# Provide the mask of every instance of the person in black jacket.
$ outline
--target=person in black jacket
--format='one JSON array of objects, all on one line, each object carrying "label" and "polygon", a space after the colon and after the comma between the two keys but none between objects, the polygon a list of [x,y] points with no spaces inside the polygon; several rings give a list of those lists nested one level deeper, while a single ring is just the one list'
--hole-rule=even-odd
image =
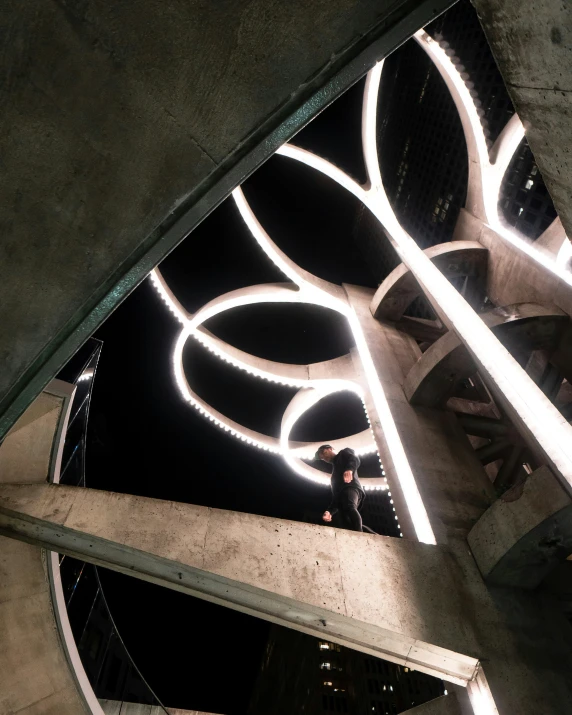
[{"label": "person in black jacket", "polygon": [[360,459],[351,448],[342,449],[338,454],[330,445],[324,444],[316,452],[315,459],[325,461],[333,466],[331,478],[332,501],[322,517],[323,521],[332,522],[332,516],[338,512],[346,529],[374,533],[371,529],[363,524],[359,510],[365,497],[365,493],[357,474],[357,469],[360,464]]}]

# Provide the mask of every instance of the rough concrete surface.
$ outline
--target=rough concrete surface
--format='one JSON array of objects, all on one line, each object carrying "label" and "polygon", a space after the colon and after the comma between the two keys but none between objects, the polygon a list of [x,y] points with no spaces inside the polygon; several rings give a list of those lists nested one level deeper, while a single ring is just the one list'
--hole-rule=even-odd
[{"label": "rough concrete surface", "polygon": [[[100,703],[105,715],[164,715],[165,711],[162,707],[135,703],[122,702],[102,699]],[[170,715],[214,715],[216,714],[206,712],[193,710],[193,711],[179,709],[165,708]]]},{"label": "rough concrete surface", "polygon": [[548,467],[543,466],[531,474],[525,483],[522,495],[515,501],[500,499],[494,502],[469,533],[468,542],[483,576],[492,583],[531,589],[536,588],[549,573],[572,552],[572,501]]},{"label": "rough concrete surface", "polygon": [[568,236],[572,236],[572,135],[570,131],[572,113],[572,5],[565,0],[472,0],[516,110],[524,124],[527,138]]},{"label": "rough concrete surface", "polygon": [[562,704],[571,700],[569,625],[559,616],[552,601],[511,589],[486,589],[465,542],[460,540],[445,548],[300,523],[112,493],[52,485],[5,485],[0,488],[0,519],[2,533],[47,544],[56,543],[60,551],[218,603],[412,667],[459,681],[474,672],[476,658],[481,658],[501,715],[517,712],[521,715],[562,715]]}]

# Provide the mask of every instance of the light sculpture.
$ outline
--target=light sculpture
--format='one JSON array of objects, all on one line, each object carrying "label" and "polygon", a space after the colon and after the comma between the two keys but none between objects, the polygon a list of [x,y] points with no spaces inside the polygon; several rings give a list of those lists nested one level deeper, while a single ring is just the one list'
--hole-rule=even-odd
[{"label": "light sculpture", "polygon": [[[155,289],[182,326],[173,354],[175,380],[183,397],[218,426],[250,444],[282,455],[296,473],[317,483],[328,484],[329,478],[301,460],[312,455],[317,444],[291,445],[289,438],[296,421],[323,397],[341,390],[349,390],[363,398],[367,389],[380,423],[418,540],[435,544],[433,531],[359,321],[342,288],[314,276],[297,265],[276,246],[253,213],[240,187],[232,193],[239,211],[254,240],[291,283],[251,286],[216,298],[190,316],[172,294],[157,268],[150,276]],[[369,72],[365,88],[362,121],[362,145],[368,181],[361,186],[333,164],[301,148],[286,143],[277,154],[299,161],[329,177],[356,197],[375,215],[403,263],[412,271],[448,328],[454,328],[503,396],[508,400],[560,475],[572,490],[572,429],[461,296],[400,225],[385,193],[378,159],[376,133],[377,105],[383,61]],[[366,379],[363,385],[345,360],[330,361],[330,369],[320,372],[316,366],[291,366],[264,360],[241,352],[208,333],[201,325],[209,318],[230,308],[263,302],[307,303],[334,310],[349,322]],[[461,118],[469,156],[468,209],[497,232],[500,240],[506,240],[572,286],[572,275],[562,263],[544,254],[504,224],[498,213],[498,200],[503,176],[525,133],[518,117],[511,118],[492,150],[490,159],[478,112],[465,83],[446,53],[422,30],[414,37],[436,66],[447,85]],[[262,379],[300,388],[283,416],[280,439],[253,432],[232,421],[202,401],[190,388],[182,366],[182,350],[188,338],[193,337],[222,359]],[[369,430],[337,442],[354,447],[359,454],[376,451],[373,432]],[[386,483],[369,485],[365,488],[388,488]],[[568,255],[568,247],[560,250]]]}]

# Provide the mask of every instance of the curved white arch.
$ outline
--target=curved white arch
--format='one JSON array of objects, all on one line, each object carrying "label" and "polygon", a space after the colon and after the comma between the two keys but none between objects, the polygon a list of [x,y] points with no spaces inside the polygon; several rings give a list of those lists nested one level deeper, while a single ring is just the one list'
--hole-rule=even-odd
[{"label": "curved white arch", "polygon": [[[360,393],[360,388],[351,362],[346,356],[323,363],[302,366],[276,363],[253,356],[230,346],[201,327],[203,322],[216,315],[235,307],[268,302],[316,303],[313,293],[321,289],[312,284],[309,291],[302,279],[303,291],[291,284],[272,284],[258,285],[229,292],[209,302],[193,315],[185,311],[170,290],[160,272],[155,270],[151,280],[159,295],[182,326],[172,356],[175,379],[179,391],[184,399],[214,424],[244,442],[270,452],[283,454],[279,440],[247,428],[222,414],[197,395],[190,386],[183,368],[182,355],[187,339],[192,336],[220,358],[258,377],[291,386],[318,385],[325,395],[343,389],[348,389]],[[376,451],[374,441],[365,439],[364,433],[349,436],[345,442],[360,454]],[[340,299],[330,293],[321,303],[324,307],[341,309],[345,307]],[[292,446],[297,455],[312,455],[316,447],[313,443]],[[306,474],[321,475],[319,471],[304,464]]]},{"label": "curved white arch", "polygon": [[[238,439],[265,451],[269,451],[278,454],[284,453],[279,439],[256,431],[246,427],[229,418],[214,408],[196,394],[191,387],[182,365],[182,352],[187,338],[182,331],[175,347],[173,363],[177,384],[184,399],[214,424]],[[367,430],[348,437],[343,440],[344,444],[352,448],[360,455],[371,453],[377,449],[369,431]],[[360,388],[349,381],[344,380],[328,381],[324,380],[320,387],[321,393],[325,396],[341,390],[349,390],[360,395]],[[288,450],[297,458],[312,458],[319,444],[314,442],[304,443],[299,442],[288,446]],[[320,472],[308,466],[307,471]],[[332,444],[340,440],[332,440]],[[313,387],[308,389],[317,389]]]},{"label": "curved white arch", "polygon": [[568,270],[565,262],[561,262],[527,241],[523,237],[506,225],[499,212],[498,205],[502,181],[509,164],[525,134],[523,124],[516,115],[511,118],[499,136],[491,153],[492,161],[489,157],[486,141],[479,115],[473,99],[459,72],[442,48],[424,30],[420,30],[414,36],[419,45],[423,48],[438,69],[450,92],[460,116],[467,145],[469,160],[469,182],[467,196],[468,209],[476,216],[491,226],[499,236],[526,254],[535,261],[572,286],[572,271]]},{"label": "curved white arch", "polygon": [[[390,205],[382,183],[378,186],[372,183],[369,187],[357,187],[364,195],[364,203],[381,223],[401,259],[418,278],[439,307],[440,316],[449,325],[453,326],[473,354],[478,355],[480,364],[514,409],[563,479],[572,489],[572,428],[485,325],[482,321],[401,226]],[[366,371],[369,387],[390,449],[413,523],[419,540],[434,543],[434,537],[428,518],[379,380],[376,374],[357,316],[349,316],[358,349]],[[376,72],[368,84],[364,99],[364,125],[363,129],[364,155],[371,157],[377,156],[374,126],[376,119],[378,90],[380,73]],[[288,151],[280,152],[320,171],[356,194],[356,183],[325,160],[317,156],[308,157],[308,153],[291,145]]]}]

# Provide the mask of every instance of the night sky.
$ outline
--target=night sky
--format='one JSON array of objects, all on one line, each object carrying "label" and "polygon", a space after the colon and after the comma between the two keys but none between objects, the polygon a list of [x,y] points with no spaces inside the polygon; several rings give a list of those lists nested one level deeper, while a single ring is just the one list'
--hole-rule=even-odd
[{"label": "night sky", "polygon": [[[90,416],[87,473],[87,486],[288,519],[302,519],[306,511],[323,512],[330,492],[299,477],[278,457],[248,446],[217,429],[180,398],[171,373],[171,352],[179,327],[146,280],[115,312],[95,335],[104,343],[94,387]],[[102,578],[108,601],[120,632],[141,671],[167,706],[235,715],[245,714],[269,628],[265,622],[171,591],[101,569]],[[258,217],[276,243],[300,265],[326,280],[377,286],[355,243],[353,235],[359,204],[330,180],[290,160],[274,156],[247,181],[243,188]],[[190,312],[222,293],[251,284],[286,280],[256,245],[243,224],[232,199],[225,200],[160,266],[172,291]],[[346,354],[353,342],[342,316],[316,307],[289,305],[263,305],[236,309],[208,321],[205,326],[217,336],[242,349],[275,361],[302,363],[316,362]],[[216,358],[190,338],[183,357],[189,381],[198,394],[223,413],[253,429],[278,436],[282,412],[297,390],[256,379]],[[363,179],[360,143],[362,81],[303,130],[293,142],[329,158],[358,179]],[[334,439],[366,428],[362,403],[349,393],[329,397],[301,421],[292,437],[305,440]]]}]

